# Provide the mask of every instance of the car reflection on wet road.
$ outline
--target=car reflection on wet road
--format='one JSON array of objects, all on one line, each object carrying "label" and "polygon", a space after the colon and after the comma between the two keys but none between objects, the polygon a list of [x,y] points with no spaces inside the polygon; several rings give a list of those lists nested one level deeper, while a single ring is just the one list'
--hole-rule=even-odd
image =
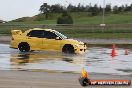
[{"label": "car reflection on wet road", "polygon": [[9,45],[5,44],[0,44],[0,48],[1,46],[2,48],[0,51],[0,70],[38,70],[49,71],[74,72],[80,73],[81,72],[81,68],[84,66],[87,71],[90,72],[100,73],[115,74],[125,75],[132,74],[132,58],[131,60],[132,54],[132,50],[130,49],[129,48],[129,53],[128,55],[124,55],[124,48],[118,48],[116,49],[117,53],[117,56],[114,58],[111,57],[111,48],[109,47],[88,47],[88,49],[85,54],[80,55],[76,54],[66,54],[59,52],[40,51],[36,51],[27,53],[22,53],[17,50],[9,48]]},{"label": "car reflection on wet road", "polygon": [[70,55],[66,54],[68,55],[60,53],[58,52],[59,53],[52,52],[46,53],[48,52],[36,52],[22,53],[18,52],[20,53],[13,54],[15,53],[11,53],[11,60],[12,64],[22,64],[26,63],[24,64],[29,63],[37,63],[41,62],[41,60],[45,61],[54,60],[58,60],[65,61],[70,63],[79,64],[77,62],[82,63],[79,61],[76,62],[76,60],[74,62],[74,58],[71,58],[76,56],[77,55],[68,54]]},{"label": "car reflection on wet road", "polygon": [[36,69],[34,70],[50,70],[55,71],[55,70],[59,71],[63,71],[63,72],[67,71],[71,71],[72,72],[77,70],[77,68],[79,72],[81,66],[80,65],[84,63],[82,56],[75,55],[69,54],[70,55],[58,52],[54,53],[56,52],[40,52],[42,51],[38,52],[40,51],[37,52],[21,53],[20,52],[15,54],[13,53],[10,54],[11,56],[10,60],[11,64],[11,68],[14,69],[29,69],[27,70],[31,69],[30,70]]}]

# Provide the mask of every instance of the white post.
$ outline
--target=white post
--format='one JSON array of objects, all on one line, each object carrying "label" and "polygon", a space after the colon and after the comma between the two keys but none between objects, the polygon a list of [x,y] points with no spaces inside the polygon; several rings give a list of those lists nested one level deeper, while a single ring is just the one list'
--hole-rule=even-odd
[{"label": "white post", "polygon": [[103,2],[103,15],[102,20],[102,24],[105,24],[104,19],[105,21],[105,0]]},{"label": "white post", "polygon": [[102,32],[104,32],[104,27],[106,26],[105,21],[105,0],[103,0],[103,5],[102,18],[102,23],[100,25],[102,28]]}]

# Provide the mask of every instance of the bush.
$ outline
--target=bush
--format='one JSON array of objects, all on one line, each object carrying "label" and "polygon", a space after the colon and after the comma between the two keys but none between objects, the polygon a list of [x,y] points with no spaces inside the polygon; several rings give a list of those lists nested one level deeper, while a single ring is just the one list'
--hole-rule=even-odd
[{"label": "bush", "polygon": [[73,20],[71,16],[66,12],[63,12],[61,18],[60,16],[57,20],[57,24],[73,24]]}]

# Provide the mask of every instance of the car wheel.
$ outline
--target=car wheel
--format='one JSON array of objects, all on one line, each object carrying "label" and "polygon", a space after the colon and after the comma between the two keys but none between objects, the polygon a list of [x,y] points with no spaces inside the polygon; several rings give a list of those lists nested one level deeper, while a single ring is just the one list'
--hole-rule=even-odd
[{"label": "car wheel", "polygon": [[65,45],[62,50],[62,52],[69,54],[74,54],[75,53],[74,48],[72,45]]},{"label": "car wheel", "polygon": [[86,78],[80,78],[79,80],[80,84],[84,87],[90,85],[91,85],[90,79]]},{"label": "car wheel", "polygon": [[30,47],[29,44],[25,43],[20,43],[18,47],[21,52],[29,52],[30,51]]}]

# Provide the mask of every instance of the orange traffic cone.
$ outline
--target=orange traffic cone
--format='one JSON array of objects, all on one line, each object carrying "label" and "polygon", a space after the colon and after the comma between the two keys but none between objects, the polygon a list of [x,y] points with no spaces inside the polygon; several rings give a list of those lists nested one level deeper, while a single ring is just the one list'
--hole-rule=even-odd
[{"label": "orange traffic cone", "polygon": [[111,56],[114,57],[116,56],[116,52],[115,48],[116,48],[115,44],[112,44],[112,49]]},{"label": "orange traffic cone", "polygon": [[85,77],[88,78],[88,72],[85,72]]},{"label": "orange traffic cone", "polygon": [[88,72],[85,72],[84,67],[82,69],[82,77],[88,78]]},{"label": "orange traffic cone", "polygon": [[125,55],[128,55],[128,49],[125,49]]}]

